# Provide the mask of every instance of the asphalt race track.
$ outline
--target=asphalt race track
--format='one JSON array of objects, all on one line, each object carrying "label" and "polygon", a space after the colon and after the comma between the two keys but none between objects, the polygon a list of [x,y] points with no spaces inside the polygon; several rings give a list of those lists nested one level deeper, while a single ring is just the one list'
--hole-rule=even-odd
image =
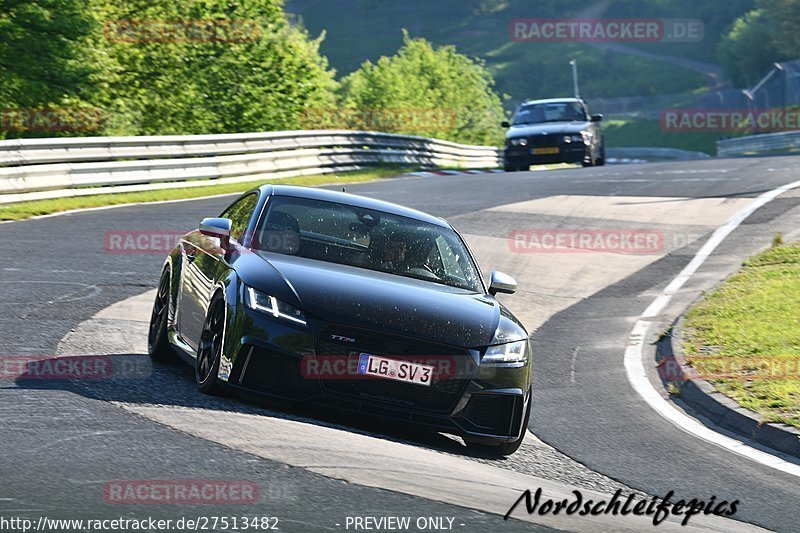
[{"label": "asphalt race track", "polygon": [[[157,282],[164,254],[110,252],[104,242],[109,231],[189,231],[204,217],[218,214],[231,197],[97,210],[0,225],[0,235],[7,257],[0,269],[0,355],[115,354],[147,369],[145,378],[93,383],[0,379],[1,468],[9,474],[0,487],[0,515],[63,518],[225,515],[243,514],[231,505],[158,506],[113,505],[104,501],[102,488],[109,480],[188,479],[248,480],[258,484],[268,505],[246,506],[246,513],[280,517],[282,531],[343,531],[345,517],[398,515],[453,517],[456,531],[643,530],[649,524],[618,516],[619,526],[583,523],[569,516],[547,521],[515,514],[516,520],[503,522],[495,505],[469,504],[462,495],[425,492],[425,476],[411,477],[416,460],[445,465],[457,480],[474,468],[477,477],[497,475],[497,489],[509,508],[513,502],[499,485],[510,475],[527,474],[563,487],[611,495],[617,487],[660,496],[674,490],[677,499],[739,500],[736,527],[796,531],[800,479],[703,441],[658,416],[633,390],[623,369],[623,355],[633,324],[659,291],[687,264],[709,233],[762,193],[796,180],[800,157],[777,157],[700,161],[498,174],[406,178],[348,186],[347,191],[388,200],[449,218],[471,244],[485,272],[500,269],[519,279],[520,292],[502,298],[529,327],[535,348],[532,434],[518,453],[504,461],[468,456],[457,441],[295,408],[205,397],[194,389],[188,367],[142,363],[142,319],[131,320],[116,303],[125,301],[141,315]],[[800,195],[790,192],[759,210],[728,238],[662,314],[665,327],[699,294],[737,267],[741,259],[768,245],[776,230],[796,239],[800,228]],[[513,247],[511,232],[541,229],[635,230],[657,232],[664,240],[648,253],[534,253]],[[394,479],[362,477],[345,453],[373,448],[408,462]],[[336,457],[316,451],[307,439],[329,438]],[[242,422],[241,431],[220,424],[231,412]]]}]

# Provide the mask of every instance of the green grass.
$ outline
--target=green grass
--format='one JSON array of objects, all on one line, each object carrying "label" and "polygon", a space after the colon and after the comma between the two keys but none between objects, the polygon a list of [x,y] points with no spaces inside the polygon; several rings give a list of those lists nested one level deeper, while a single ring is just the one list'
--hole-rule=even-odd
[{"label": "green grass", "polygon": [[744,263],[743,268],[697,305],[687,316],[683,348],[688,360],[701,376],[710,379],[717,390],[732,398],[745,407],[762,414],[767,422],[783,422],[800,428],[800,240],[786,245],[778,245]]},{"label": "green grass", "polygon": [[706,132],[668,132],[663,130],[658,120],[609,120],[602,123],[607,147],[663,147],[702,152],[712,155],[716,155],[716,142],[720,137],[720,133]]},{"label": "green grass", "polygon": [[229,184],[221,184],[149,191],[93,195],[23,202],[0,206],[0,220],[17,220],[69,210],[134,203],[141,203],[239,193],[267,183],[307,186],[316,186],[332,184],[344,184],[365,182],[397,176],[410,169],[396,166],[387,166],[368,170],[313,176],[305,176]]}]

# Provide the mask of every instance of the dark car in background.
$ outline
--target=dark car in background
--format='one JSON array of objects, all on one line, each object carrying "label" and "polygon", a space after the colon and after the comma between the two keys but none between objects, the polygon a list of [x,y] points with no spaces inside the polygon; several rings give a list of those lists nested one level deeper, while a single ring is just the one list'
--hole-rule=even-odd
[{"label": "dark car in background", "polygon": [[585,166],[605,165],[605,147],[601,129],[598,124],[602,121],[602,115],[591,115],[585,100],[574,98],[559,98],[561,99],[531,100],[522,103],[514,114],[511,123],[503,122],[502,126],[508,128],[504,150],[504,169],[509,172],[529,169],[530,165],[560,163],[580,163]]},{"label": "dark car in background", "polygon": [[148,343],[151,356],[157,359],[177,354],[194,366],[198,389],[209,394],[225,389],[298,401],[319,401],[329,406],[404,422],[462,436],[467,444],[505,455],[515,452],[524,438],[531,410],[531,350],[526,329],[494,296],[498,293],[514,293],[517,283],[507,275],[494,271],[487,286],[463,238],[445,220],[382,201],[320,189],[267,185],[242,195],[217,218],[203,219],[198,230],[185,235],[165,262],[153,310]]}]

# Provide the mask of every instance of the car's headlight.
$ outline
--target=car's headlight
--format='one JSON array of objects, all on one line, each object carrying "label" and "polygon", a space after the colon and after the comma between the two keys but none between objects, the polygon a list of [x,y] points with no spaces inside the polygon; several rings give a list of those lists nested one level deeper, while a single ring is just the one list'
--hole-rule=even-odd
[{"label": "car's headlight", "polygon": [[267,314],[271,315],[276,318],[280,318],[304,325],[307,325],[306,318],[304,314],[301,310],[274,297],[257,290],[251,287],[245,287],[245,303],[251,309]]},{"label": "car's headlight", "polygon": [[527,363],[527,339],[499,345],[489,346],[481,362],[483,364],[489,363],[493,364],[502,363]]},{"label": "car's headlight", "polygon": [[527,146],[528,142],[527,139],[523,138],[514,138],[509,140],[509,144],[512,146]]},{"label": "car's headlight", "polygon": [[583,135],[566,135],[568,136],[564,136],[563,141],[565,143],[570,144],[574,142],[577,143],[581,143],[585,141],[585,139]]}]

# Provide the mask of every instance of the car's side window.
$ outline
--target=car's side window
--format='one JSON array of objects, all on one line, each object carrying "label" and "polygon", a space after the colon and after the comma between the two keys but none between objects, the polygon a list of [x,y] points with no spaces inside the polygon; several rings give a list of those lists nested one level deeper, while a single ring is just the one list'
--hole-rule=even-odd
[{"label": "car's side window", "polygon": [[436,239],[436,243],[439,253],[439,258],[446,274],[451,277],[462,280],[467,280],[460,262],[464,260],[464,259],[455,254],[449,244],[444,237],[438,236]]},{"label": "car's side window", "polygon": [[227,209],[221,217],[228,218],[232,221],[231,238],[241,243],[243,237],[248,226],[254,210],[258,202],[258,193],[253,193],[241,199]]}]

